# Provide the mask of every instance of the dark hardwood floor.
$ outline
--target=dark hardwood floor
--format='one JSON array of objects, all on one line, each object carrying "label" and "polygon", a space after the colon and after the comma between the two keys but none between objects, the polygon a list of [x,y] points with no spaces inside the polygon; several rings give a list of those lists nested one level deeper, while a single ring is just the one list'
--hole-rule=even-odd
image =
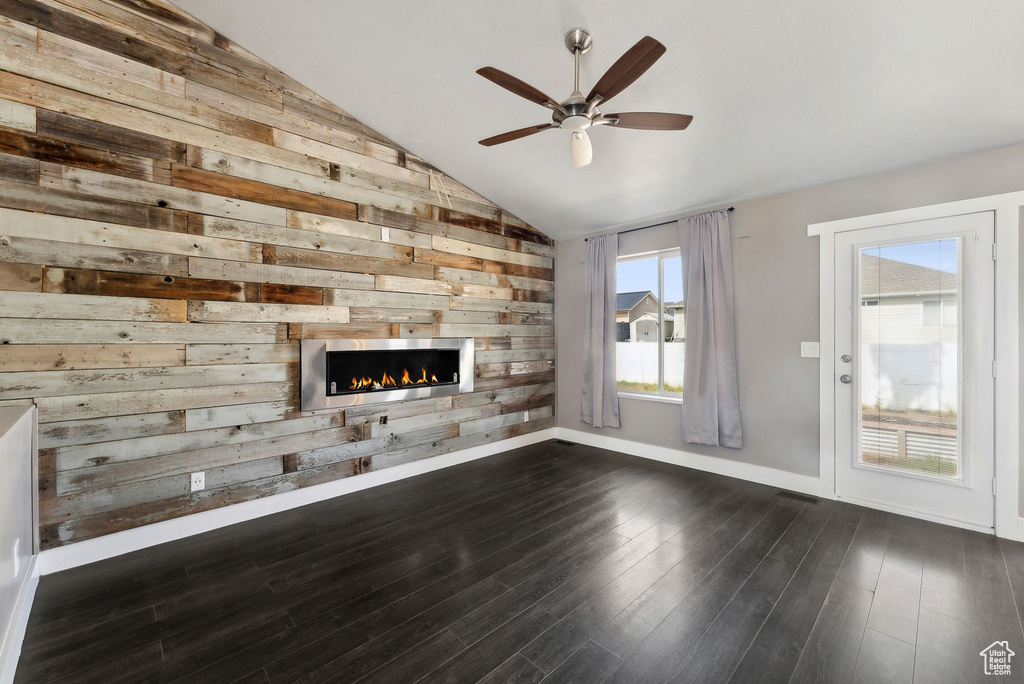
[{"label": "dark hardwood floor", "polygon": [[980,650],[1002,639],[1021,654],[1011,681],[1024,680],[1024,640],[1019,613],[1024,606],[1024,544],[828,501],[812,503],[784,496],[772,488],[578,445],[548,442],[42,578],[15,682],[186,682],[283,684],[293,682],[578,682],[587,684],[653,682],[963,682],[984,680]]}]

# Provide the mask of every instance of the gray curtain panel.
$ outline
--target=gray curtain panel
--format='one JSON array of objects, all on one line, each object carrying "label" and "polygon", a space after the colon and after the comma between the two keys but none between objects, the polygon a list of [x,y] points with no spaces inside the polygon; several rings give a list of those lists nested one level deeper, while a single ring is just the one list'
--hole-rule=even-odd
[{"label": "gray curtain panel", "polygon": [[589,238],[585,282],[585,317],[583,333],[583,360],[584,364],[581,415],[582,421],[595,427],[620,427],[616,379],[616,331],[615,327],[616,297],[617,234]]},{"label": "gray curtain panel", "polygon": [[739,399],[735,340],[733,271],[728,211],[721,210],[679,220],[682,271],[685,299],[685,331],[684,392],[682,410],[683,439],[689,443],[740,448],[743,444]]}]

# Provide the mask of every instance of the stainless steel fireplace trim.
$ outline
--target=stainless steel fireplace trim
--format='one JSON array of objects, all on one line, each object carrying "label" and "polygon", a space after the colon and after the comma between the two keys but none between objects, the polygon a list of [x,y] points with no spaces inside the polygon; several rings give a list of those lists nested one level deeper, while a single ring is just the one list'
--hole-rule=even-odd
[{"label": "stainless steel fireplace trim", "polygon": [[[473,338],[438,338],[434,339],[383,339],[377,340],[345,339],[309,339],[301,341],[300,360],[301,410],[305,412],[344,408],[350,406],[413,399],[455,395],[473,391],[474,377],[474,357],[475,347]],[[326,352],[335,351],[387,350],[393,349],[444,349],[460,351],[459,383],[425,387],[414,387],[339,396],[328,396],[326,384]]]}]

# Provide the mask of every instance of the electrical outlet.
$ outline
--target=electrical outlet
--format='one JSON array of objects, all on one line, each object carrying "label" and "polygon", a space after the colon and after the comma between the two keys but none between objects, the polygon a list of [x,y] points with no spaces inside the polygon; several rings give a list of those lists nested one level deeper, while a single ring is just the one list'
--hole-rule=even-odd
[{"label": "electrical outlet", "polygon": [[191,473],[191,491],[193,492],[205,489],[205,472]]},{"label": "electrical outlet", "polygon": [[819,358],[819,342],[801,342],[801,346],[800,349],[802,358]]},{"label": "electrical outlet", "polygon": [[20,573],[20,538],[14,542],[13,551],[13,560],[14,578],[18,577]]}]

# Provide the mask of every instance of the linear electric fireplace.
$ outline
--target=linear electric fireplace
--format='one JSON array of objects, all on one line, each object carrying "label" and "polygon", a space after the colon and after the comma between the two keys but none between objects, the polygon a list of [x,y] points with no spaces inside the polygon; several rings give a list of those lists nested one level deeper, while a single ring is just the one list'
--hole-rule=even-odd
[{"label": "linear electric fireplace", "polygon": [[362,404],[451,395],[473,391],[474,343],[471,338],[449,339],[301,340],[301,411],[313,411]]}]

